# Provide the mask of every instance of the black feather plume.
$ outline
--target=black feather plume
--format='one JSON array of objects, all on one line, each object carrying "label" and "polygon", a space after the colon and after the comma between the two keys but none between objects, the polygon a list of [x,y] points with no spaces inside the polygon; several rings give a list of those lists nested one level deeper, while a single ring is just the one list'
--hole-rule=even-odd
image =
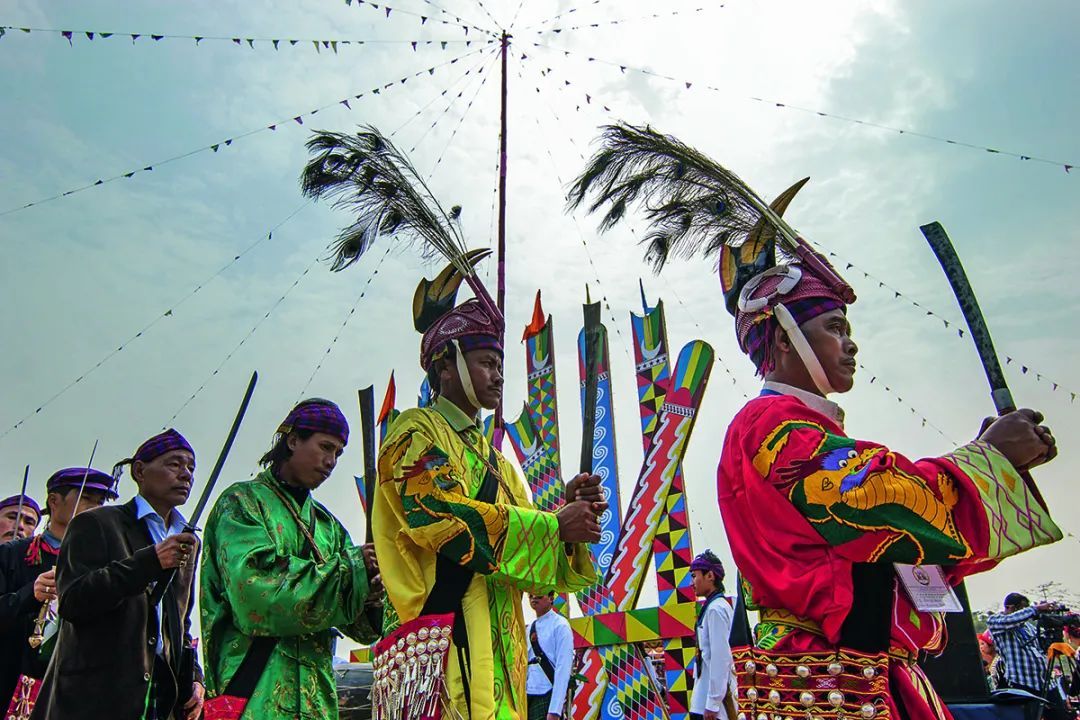
[{"label": "black feather plume", "polygon": [[365,126],[355,135],[318,130],[308,141],[307,147],[312,157],[300,175],[303,195],[316,199],[331,198],[334,206],[356,213],[356,219],[340,231],[337,239],[330,247],[333,271],[341,270],[356,262],[379,238],[391,236],[404,237],[421,243],[426,255],[440,254],[460,269],[463,276],[472,276],[472,266],[463,260],[466,250],[458,223],[460,208],[455,207],[448,216],[409,160],[373,126]]},{"label": "black feather plume", "polygon": [[700,152],[675,138],[646,127],[618,124],[603,127],[600,147],[574,182],[568,194],[568,208],[572,210],[584,204],[590,214],[608,206],[599,224],[600,231],[609,230],[625,217],[628,208],[636,204],[643,208],[650,229],[642,241],[646,248],[645,258],[658,272],[672,256],[691,257],[698,254],[717,259],[723,246],[740,246],[761,221],[777,228],[777,236],[793,245],[796,236],[793,230],[735,175]]}]

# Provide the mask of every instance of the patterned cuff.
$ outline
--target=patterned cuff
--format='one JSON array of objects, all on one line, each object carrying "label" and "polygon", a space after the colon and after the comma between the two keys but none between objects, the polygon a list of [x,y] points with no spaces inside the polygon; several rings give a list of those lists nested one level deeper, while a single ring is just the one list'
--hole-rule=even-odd
[{"label": "patterned cuff", "polygon": [[1000,451],[984,441],[973,441],[944,457],[971,479],[978,491],[987,517],[990,535],[987,559],[1002,559],[1039,546],[1056,542],[1062,538],[1062,532],[1039,503],[1017,471]]},{"label": "patterned cuff", "polygon": [[509,506],[507,516],[507,530],[498,564],[497,572],[520,585],[534,586],[538,588],[555,587],[559,557],[564,554],[559,536],[558,521],[554,514],[523,507]]}]

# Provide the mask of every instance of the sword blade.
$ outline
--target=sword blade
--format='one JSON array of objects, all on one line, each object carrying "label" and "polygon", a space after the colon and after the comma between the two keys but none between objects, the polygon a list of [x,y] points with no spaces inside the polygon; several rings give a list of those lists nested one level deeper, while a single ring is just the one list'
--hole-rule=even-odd
[{"label": "sword blade", "polygon": [[920,227],[943,270],[961,309],[991,389],[991,396],[999,415],[1017,409],[1008,387],[988,328],[969,280],[949,237],[939,222],[933,222]]},{"label": "sword blade", "polygon": [[[959,258],[947,234],[941,224],[936,221],[919,227],[938,260],[957,299],[978,353],[991,390],[991,396],[998,414],[1003,415],[1015,410],[1016,406],[1006,381],[988,329],[975,295]],[[1029,472],[1024,470],[1019,473],[1036,501],[1045,509],[1047,505]]]},{"label": "sword blade", "polygon": [[[94,444],[85,470],[81,481],[79,489],[69,522],[70,523],[78,513],[78,508],[81,501],[89,473],[91,469],[99,442],[97,438]],[[114,478],[114,485],[117,483]]]},{"label": "sword blade", "polygon": [[188,531],[192,531],[197,529],[199,519],[209,501],[212,492],[223,468],[246,412],[258,380],[258,375],[256,370],[252,375],[241,403],[224,444],[213,469],[204,487],[199,500],[188,521]]},{"label": "sword blade", "polygon": [[28,482],[30,466],[26,465],[24,472],[24,476],[17,508],[17,513],[15,517],[15,527],[13,533],[13,540],[19,539],[19,533],[22,523],[22,513]]},{"label": "sword blade", "polygon": [[373,542],[372,513],[376,473],[374,395],[374,389],[372,385],[358,391],[358,397],[361,421],[362,442],[364,457],[364,481],[366,527],[365,536],[368,543]]},{"label": "sword blade", "polygon": [[[247,387],[246,391],[224,444],[198,502],[183,531],[191,533],[198,530],[198,521],[208,502],[216,482],[219,477],[246,412],[258,380],[258,373],[254,371]],[[163,579],[159,580],[150,594],[149,601],[150,607],[156,607],[161,601],[177,573],[177,568],[172,568]]]},{"label": "sword blade", "polygon": [[588,303],[583,306],[584,317],[585,373],[585,384],[583,402],[583,430],[580,463],[580,473],[592,473],[595,442],[596,410],[598,399],[598,391],[600,352],[600,344],[602,331],[600,302]]}]

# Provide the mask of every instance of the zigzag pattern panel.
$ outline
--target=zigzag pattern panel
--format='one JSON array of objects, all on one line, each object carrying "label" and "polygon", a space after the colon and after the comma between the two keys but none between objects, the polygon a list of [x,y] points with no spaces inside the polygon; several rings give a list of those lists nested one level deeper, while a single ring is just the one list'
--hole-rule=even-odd
[{"label": "zigzag pattern panel", "polygon": [[[625,517],[617,551],[605,584],[596,594],[609,594],[610,601],[602,598],[597,602],[601,607],[593,610],[603,612],[612,604],[619,610],[631,609],[636,603],[652,549],[652,544],[673,478],[682,460],[713,362],[713,352],[706,342],[696,340],[686,345],[680,353],[674,386],[661,409],[653,443],[645,459]],[[601,648],[610,684],[614,687],[628,718],[648,718],[659,704],[653,693],[647,693],[648,702],[640,697],[641,675],[630,676],[626,671],[631,665],[624,654]],[[590,683],[603,684],[603,678],[594,672],[575,697],[574,711],[582,717],[593,717],[592,710],[583,703],[583,696],[597,693]],[[634,666],[638,672],[643,671],[640,659]]]},{"label": "zigzag pattern panel", "polygon": [[[687,514],[683,475],[681,464],[677,469],[667,496],[664,509],[653,544],[653,554],[660,605],[665,607],[679,603],[694,603],[696,599],[689,571],[693,555]],[[643,316],[631,315],[643,443],[647,454],[651,446],[656,428],[656,407],[664,402],[671,383],[668,359],[666,321],[662,300],[652,309],[645,303],[643,291]],[[664,680],[668,693],[668,708],[672,720],[686,720],[694,678],[692,666],[695,646],[693,638],[671,637],[664,641]]]},{"label": "zigzag pattern panel", "polygon": [[[608,335],[605,327],[601,324],[599,377],[595,419],[593,458],[593,472],[601,478],[601,487],[609,508],[600,516],[601,536],[600,541],[591,545],[592,556],[599,576],[603,577],[610,566],[621,525],[621,497],[619,485]],[[581,387],[581,402],[584,409],[585,371],[585,338],[583,329],[578,336],[579,375]]]}]

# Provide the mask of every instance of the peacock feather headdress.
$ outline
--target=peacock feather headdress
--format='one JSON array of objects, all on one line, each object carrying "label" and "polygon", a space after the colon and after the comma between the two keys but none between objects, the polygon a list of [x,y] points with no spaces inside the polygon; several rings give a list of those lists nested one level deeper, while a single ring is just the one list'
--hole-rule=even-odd
[{"label": "peacock feather headdress", "polygon": [[622,123],[603,127],[599,147],[568,192],[568,206],[571,210],[585,204],[589,213],[606,209],[599,225],[602,232],[619,224],[631,206],[641,206],[650,228],[644,238],[647,259],[658,272],[672,256],[716,258],[728,311],[737,314],[739,294],[750,280],[775,267],[779,258],[799,263],[826,282],[848,304],[856,299],[852,288],[783,220],[782,213],[806,180],[798,182],[769,205],[736,175],[691,146],[647,126],[641,127]]}]

